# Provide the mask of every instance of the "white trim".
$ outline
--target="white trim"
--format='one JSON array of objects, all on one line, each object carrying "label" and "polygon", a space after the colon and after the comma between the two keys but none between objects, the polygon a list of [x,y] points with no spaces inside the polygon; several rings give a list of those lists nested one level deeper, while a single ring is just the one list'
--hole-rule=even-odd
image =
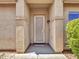
[{"label": "white trim", "polygon": [[36,41],[36,16],[34,16],[34,44]]}]

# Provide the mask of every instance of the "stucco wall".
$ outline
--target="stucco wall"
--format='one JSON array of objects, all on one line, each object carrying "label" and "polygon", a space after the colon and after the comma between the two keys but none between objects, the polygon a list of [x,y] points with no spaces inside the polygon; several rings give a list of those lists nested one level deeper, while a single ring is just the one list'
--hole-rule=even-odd
[{"label": "stucco wall", "polygon": [[28,46],[30,42],[29,41],[29,10],[28,6],[24,0],[18,0],[18,2],[16,4],[16,18],[17,16],[16,20],[17,24],[16,29],[16,51],[19,52],[25,52],[25,51]]},{"label": "stucco wall", "polygon": [[0,2],[15,2],[17,0],[0,0]]},{"label": "stucco wall", "polygon": [[15,5],[0,5],[0,49],[3,50],[1,49],[5,50],[10,49],[15,49],[16,47],[16,29],[15,16],[16,18],[15,9]]},{"label": "stucco wall", "polygon": [[53,6],[52,4],[50,10],[49,8],[49,13],[50,25],[50,38],[49,43],[53,49],[54,43],[54,39],[53,41],[54,35],[54,27],[53,16],[54,12],[53,11]]},{"label": "stucco wall", "polygon": [[79,0],[64,0],[64,3],[79,3]]},{"label": "stucco wall", "polygon": [[64,21],[63,16],[63,0],[55,0],[55,1],[51,7],[49,11],[49,15],[50,23],[50,41],[49,42],[51,46],[55,51],[56,52],[62,52],[63,50],[63,19]]},{"label": "stucco wall", "polygon": [[24,42],[25,48],[26,49],[27,49],[30,43],[29,34],[29,27],[30,15],[29,11],[30,11],[28,6],[25,2],[25,13],[24,11],[25,19],[25,24],[24,29],[25,27],[24,32],[25,35],[24,36],[25,38],[24,40],[25,44]]}]

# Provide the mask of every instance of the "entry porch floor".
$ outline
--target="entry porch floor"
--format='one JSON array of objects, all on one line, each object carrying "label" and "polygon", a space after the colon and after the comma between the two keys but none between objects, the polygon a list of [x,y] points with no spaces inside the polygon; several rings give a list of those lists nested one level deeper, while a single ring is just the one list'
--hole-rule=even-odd
[{"label": "entry porch floor", "polygon": [[54,51],[50,46],[49,44],[31,44],[27,50],[26,49],[26,53],[30,53],[43,54],[53,54],[54,52]]}]

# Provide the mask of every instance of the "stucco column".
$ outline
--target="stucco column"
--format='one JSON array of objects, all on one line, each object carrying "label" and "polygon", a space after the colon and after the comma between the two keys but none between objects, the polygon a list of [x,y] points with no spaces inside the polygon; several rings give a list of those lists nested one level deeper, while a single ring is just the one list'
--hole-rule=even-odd
[{"label": "stucco column", "polygon": [[54,47],[53,47],[56,53],[57,52],[62,52],[63,50],[63,44],[64,46],[63,41],[63,19],[64,21],[63,14],[63,0],[55,0],[54,2],[53,9],[54,13],[53,17],[54,15],[53,21],[54,19],[54,39],[53,37],[54,43]]},{"label": "stucco column", "polygon": [[16,52],[19,52],[20,53],[25,51],[24,46],[24,0],[18,0],[16,4]]}]

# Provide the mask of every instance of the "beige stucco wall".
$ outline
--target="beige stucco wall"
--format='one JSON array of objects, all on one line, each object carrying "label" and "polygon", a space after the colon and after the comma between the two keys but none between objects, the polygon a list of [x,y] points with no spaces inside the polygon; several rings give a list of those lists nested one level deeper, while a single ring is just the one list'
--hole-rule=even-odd
[{"label": "beige stucco wall", "polygon": [[79,3],[79,0],[64,0],[64,3]]},{"label": "beige stucco wall", "polygon": [[17,4],[16,5],[16,18],[17,16],[16,20],[17,24],[16,29],[16,51],[19,52],[25,52],[26,48],[27,49],[30,42],[29,41],[29,10],[28,6],[24,0],[18,0]]},{"label": "beige stucco wall", "polygon": [[48,9],[47,8],[43,8],[39,7],[41,8],[32,8],[31,11],[31,15],[47,15],[48,13]]},{"label": "beige stucco wall", "polygon": [[55,0],[54,3],[54,5],[53,3],[49,11],[49,18],[51,22],[50,23],[50,41],[49,42],[51,46],[55,51],[56,52],[62,52],[63,50],[63,19],[64,21],[63,16],[63,0]]},{"label": "beige stucco wall", "polygon": [[24,11],[25,19],[25,24],[24,29],[25,27],[24,31],[25,33],[24,37],[25,35],[25,41],[24,39],[25,45],[25,49],[27,49],[30,43],[29,34],[29,29],[30,23],[29,25],[30,17],[30,11],[28,6],[25,2],[25,11],[24,9],[25,13]]},{"label": "beige stucco wall", "polygon": [[16,49],[16,25],[15,20],[16,16],[15,12],[16,14],[15,5],[0,5],[0,49],[3,50],[12,49]]},{"label": "beige stucco wall", "polygon": [[0,2],[15,2],[17,0],[0,0]]},{"label": "beige stucco wall", "polygon": [[16,4],[16,17],[18,17],[19,19],[19,17],[23,18],[24,16],[24,6],[25,8],[24,4],[25,6],[24,2],[25,4],[24,0],[18,0],[18,2]]},{"label": "beige stucco wall", "polygon": [[54,29],[53,16],[54,12],[53,11],[53,4],[52,4],[49,10],[49,14],[50,24],[50,38],[49,43],[53,49],[54,44],[53,41],[54,43],[53,37],[54,39]]},{"label": "beige stucco wall", "polygon": [[[41,4],[45,3],[43,4],[51,4],[56,0],[26,0],[28,4],[29,3],[30,5],[30,3],[34,4],[34,3],[38,4],[37,3]],[[66,3],[79,3],[79,0],[63,0],[65,4]]]}]

